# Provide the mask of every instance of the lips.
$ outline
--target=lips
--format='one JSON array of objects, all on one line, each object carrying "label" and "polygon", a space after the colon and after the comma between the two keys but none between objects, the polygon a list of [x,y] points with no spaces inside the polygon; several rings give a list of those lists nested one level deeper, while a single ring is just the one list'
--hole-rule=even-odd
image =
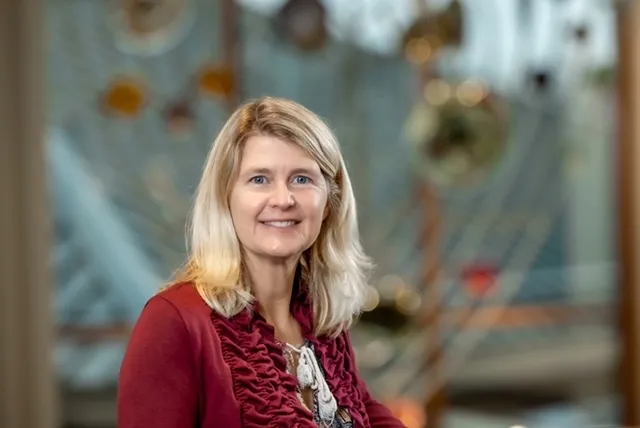
[{"label": "lips", "polygon": [[268,226],[280,228],[284,228],[294,226],[300,223],[298,222],[300,221],[292,220],[278,220],[276,221],[262,221],[261,223]]}]

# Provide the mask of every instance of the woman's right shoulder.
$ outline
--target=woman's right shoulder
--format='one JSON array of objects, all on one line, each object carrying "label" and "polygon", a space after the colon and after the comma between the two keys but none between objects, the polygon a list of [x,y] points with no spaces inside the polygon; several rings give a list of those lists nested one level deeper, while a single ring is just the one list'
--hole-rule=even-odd
[{"label": "woman's right shoulder", "polygon": [[193,284],[189,283],[178,283],[170,286],[164,289],[149,299],[142,311],[140,318],[153,319],[158,320],[159,318],[166,322],[176,322],[183,323],[187,327],[193,326],[209,322],[212,309],[206,303],[200,296]]}]

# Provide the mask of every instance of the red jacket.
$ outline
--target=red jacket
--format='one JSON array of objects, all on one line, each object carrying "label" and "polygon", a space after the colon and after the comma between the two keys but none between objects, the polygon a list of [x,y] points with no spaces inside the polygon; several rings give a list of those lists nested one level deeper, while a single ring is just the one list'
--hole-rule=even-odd
[{"label": "red jacket", "polygon": [[[121,369],[118,397],[118,428],[282,428],[315,427],[312,414],[301,403],[296,395],[297,379],[286,371],[286,361],[276,341],[273,328],[255,311],[246,311],[230,319],[218,315],[203,301],[192,285],[180,284],[158,294],[147,303],[133,331]],[[311,305],[302,293],[297,293],[292,300],[292,312],[301,325],[305,335],[312,343],[325,372],[326,380],[340,407],[348,410],[357,428],[379,427],[389,428],[404,427],[385,406],[374,400],[358,375],[348,334],[342,334],[336,339],[313,336]]]}]

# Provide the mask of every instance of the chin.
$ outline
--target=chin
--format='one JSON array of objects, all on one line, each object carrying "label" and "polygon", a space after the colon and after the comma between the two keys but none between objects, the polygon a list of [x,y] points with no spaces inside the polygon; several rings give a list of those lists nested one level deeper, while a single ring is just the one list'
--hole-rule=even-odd
[{"label": "chin", "polygon": [[268,257],[276,259],[287,259],[298,258],[303,252],[305,248],[304,246],[296,245],[277,245],[272,246],[266,246],[262,248],[262,254]]},{"label": "chin", "polygon": [[268,250],[264,251],[264,255],[270,258],[279,259],[288,259],[295,258],[299,257],[302,251],[292,250],[287,250],[283,249],[276,250]]}]

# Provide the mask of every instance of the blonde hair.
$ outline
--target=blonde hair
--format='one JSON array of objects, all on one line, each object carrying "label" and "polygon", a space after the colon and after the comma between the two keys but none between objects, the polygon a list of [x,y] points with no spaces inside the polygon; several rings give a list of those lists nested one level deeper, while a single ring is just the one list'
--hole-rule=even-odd
[{"label": "blonde hair", "polygon": [[365,300],[370,261],[362,249],[358,230],[355,198],[338,142],[328,126],[313,112],[290,100],[266,97],[245,104],[233,113],[216,138],[206,160],[204,170],[196,192],[189,227],[189,256],[186,264],[176,275],[175,282],[192,282],[204,300],[216,311],[227,318],[253,306],[254,297],[244,275],[241,248],[233,226],[229,205],[229,194],[238,174],[244,144],[252,135],[268,135],[296,144],[315,159],[328,184],[328,213],[317,240],[302,256],[299,265],[301,280],[306,284],[313,307],[315,333],[335,336],[350,326],[361,310]]}]

